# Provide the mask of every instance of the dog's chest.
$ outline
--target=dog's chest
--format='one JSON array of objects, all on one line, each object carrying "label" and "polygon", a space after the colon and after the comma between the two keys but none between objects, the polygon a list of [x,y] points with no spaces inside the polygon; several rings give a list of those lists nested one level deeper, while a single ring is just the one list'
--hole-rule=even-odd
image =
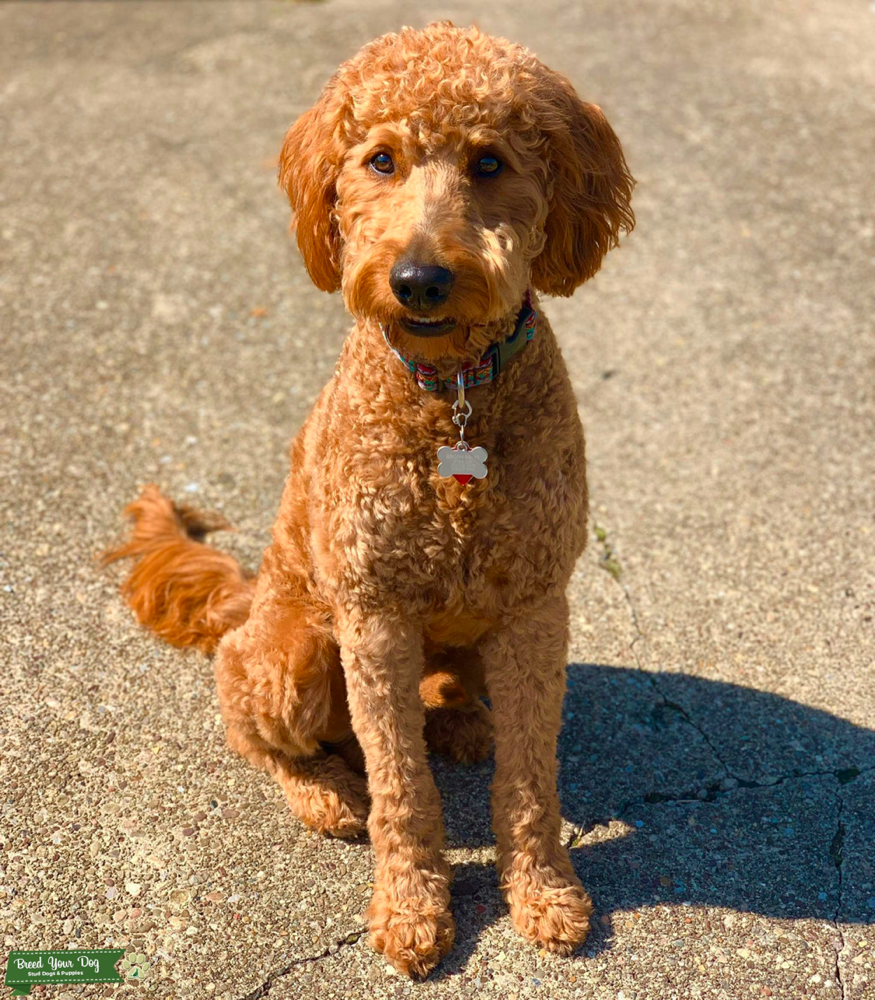
[{"label": "dog's chest", "polygon": [[583,457],[575,447],[546,461],[494,464],[486,480],[466,485],[440,478],[426,462],[413,469],[400,467],[381,481],[349,491],[325,523],[335,528],[322,542],[331,549],[337,587],[356,603],[385,607],[387,602],[429,615],[454,609],[493,618],[558,586],[564,587],[585,539],[586,493]]},{"label": "dog's chest", "polygon": [[316,579],[328,602],[368,607],[377,613],[388,607],[429,618],[461,612],[491,619],[565,586],[585,542],[587,501],[584,440],[573,392],[546,326],[542,338],[492,392],[476,398],[466,440],[486,450],[486,477],[462,483],[441,475],[439,451],[459,440],[448,401],[412,394],[404,385],[380,394],[356,382],[340,381],[319,412],[320,447],[307,479],[311,551]]}]

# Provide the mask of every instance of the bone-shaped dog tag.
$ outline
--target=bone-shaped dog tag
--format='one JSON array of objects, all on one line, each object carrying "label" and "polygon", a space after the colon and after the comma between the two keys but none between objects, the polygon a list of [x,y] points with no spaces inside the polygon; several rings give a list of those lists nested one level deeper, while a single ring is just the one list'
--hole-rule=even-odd
[{"label": "bone-shaped dog tag", "polygon": [[444,478],[454,477],[460,484],[467,484],[472,478],[483,479],[487,474],[486,461],[488,456],[486,450],[482,447],[470,448],[465,442],[460,442],[453,447],[445,446],[438,449],[437,456],[439,461],[438,474]]}]

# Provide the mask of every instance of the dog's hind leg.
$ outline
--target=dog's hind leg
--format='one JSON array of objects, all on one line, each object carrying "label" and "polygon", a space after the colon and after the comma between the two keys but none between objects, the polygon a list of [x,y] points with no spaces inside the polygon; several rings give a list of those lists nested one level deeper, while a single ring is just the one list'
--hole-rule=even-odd
[{"label": "dog's hind leg", "polygon": [[439,753],[458,763],[470,764],[488,757],[493,743],[493,730],[490,712],[479,698],[484,688],[482,661],[476,647],[446,647],[428,650],[425,670],[420,685],[420,696],[426,708],[425,738],[429,750]]},{"label": "dog's hind leg", "polygon": [[493,729],[490,712],[478,698],[469,705],[459,708],[439,708],[426,711],[425,738],[429,750],[444,755],[457,763],[472,764],[487,758],[493,746]]},{"label": "dog's hind leg", "polygon": [[253,764],[268,771],[281,787],[291,810],[305,825],[319,832],[338,837],[355,837],[364,831],[367,822],[368,808],[366,779],[352,771],[344,759],[336,753],[319,752],[309,757],[293,757],[281,751],[260,748],[248,735],[239,730],[229,729],[228,736],[230,745]]},{"label": "dog's hind leg", "polygon": [[215,667],[219,699],[231,747],[255,765],[269,772],[281,787],[294,814],[312,829],[342,837],[355,836],[364,830],[369,812],[366,780],[349,766],[350,755],[329,751],[332,745],[345,748],[352,740],[343,673],[325,610],[314,605],[301,593],[292,595],[287,584],[281,593],[260,581],[252,612],[246,624],[226,636],[219,647]]}]

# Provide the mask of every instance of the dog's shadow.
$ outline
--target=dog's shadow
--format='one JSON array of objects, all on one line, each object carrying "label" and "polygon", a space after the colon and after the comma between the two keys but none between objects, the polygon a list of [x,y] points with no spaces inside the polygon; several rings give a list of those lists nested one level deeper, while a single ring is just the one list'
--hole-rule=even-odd
[{"label": "dog's shadow", "polygon": [[[721,907],[779,918],[806,918],[875,923],[875,870],[870,843],[875,819],[875,732],[776,695],[681,674],[647,674],[625,667],[573,663],[568,669],[568,690],[559,745],[561,799],[574,866],[595,903],[595,922],[584,952],[591,955],[611,946],[613,914],[632,913],[641,905],[666,904]],[[432,765],[442,796],[448,848],[479,848],[491,843],[489,797],[493,762],[462,769],[433,757]],[[468,862],[454,866],[453,906],[458,928],[455,948],[436,972],[438,977],[454,975],[465,968],[482,932],[505,913],[493,864]]]}]

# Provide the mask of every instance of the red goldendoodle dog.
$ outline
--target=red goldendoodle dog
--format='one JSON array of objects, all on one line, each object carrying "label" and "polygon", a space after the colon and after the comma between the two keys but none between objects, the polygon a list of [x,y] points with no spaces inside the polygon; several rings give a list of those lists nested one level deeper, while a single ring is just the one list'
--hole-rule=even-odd
[{"label": "red goldendoodle dog", "polygon": [[128,508],[136,523],[131,540],[109,556],[139,558],[124,590],[140,621],[173,643],[214,651],[218,693],[231,747],[276,777],[297,817],[317,830],[350,837],[368,827],[376,855],[375,889],[369,912],[372,942],[400,970],[423,976],[448,952],[454,933],[438,796],[427,761],[427,746],[465,762],[484,757],[495,743],[494,819],[500,877],[516,930],[543,948],[567,954],[587,935],[591,905],[560,842],[556,747],[563,693],[568,617],[565,588],[586,540],[587,496],[583,434],[565,365],[535,293],[567,295],[597,271],[604,255],[633,224],[630,177],[618,140],[598,107],[580,101],[569,82],[518,45],[443,23],[380,37],[339,69],[314,107],[292,125],[281,152],[280,178],[293,206],[298,244],[312,279],[324,291],[340,290],[355,321],[333,376],[291,447],[291,468],[272,539],[256,579],[200,540],[222,522],[173,504],[151,486]]}]

